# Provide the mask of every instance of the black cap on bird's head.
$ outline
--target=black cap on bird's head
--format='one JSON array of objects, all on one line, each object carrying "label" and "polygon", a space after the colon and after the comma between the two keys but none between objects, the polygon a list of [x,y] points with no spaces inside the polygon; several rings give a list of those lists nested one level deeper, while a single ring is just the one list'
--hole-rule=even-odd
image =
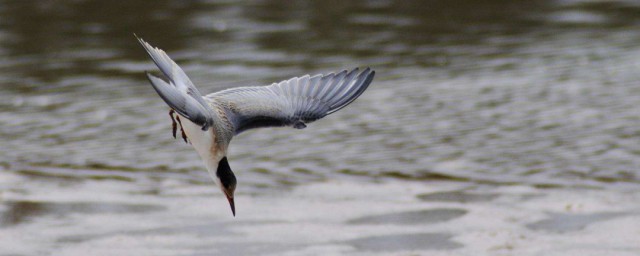
[{"label": "black cap on bird's head", "polygon": [[234,193],[236,186],[237,182],[236,178],[229,165],[227,159],[227,157],[223,157],[219,162],[216,173],[217,178],[219,179],[219,183],[222,191],[225,195],[230,205],[233,214],[235,217]]}]

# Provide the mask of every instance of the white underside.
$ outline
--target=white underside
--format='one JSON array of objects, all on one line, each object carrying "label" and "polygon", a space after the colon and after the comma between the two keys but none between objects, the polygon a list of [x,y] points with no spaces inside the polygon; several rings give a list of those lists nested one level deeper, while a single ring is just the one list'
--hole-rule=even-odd
[{"label": "white underside", "polygon": [[218,186],[220,186],[216,173],[219,161],[224,157],[224,152],[217,150],[214,146],[215,136],[211,128],[206,131],[202,131],[201,127],[193,123],[180,115],[180,120],[183,126],[183,128],[190,142],[203,161],[211,177]]}]

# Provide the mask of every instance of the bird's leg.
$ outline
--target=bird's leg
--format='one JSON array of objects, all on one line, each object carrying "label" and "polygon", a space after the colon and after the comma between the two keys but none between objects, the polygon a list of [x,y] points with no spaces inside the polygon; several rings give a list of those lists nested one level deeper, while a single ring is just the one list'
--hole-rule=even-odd
[{"label": "bird's leg", "polygon": [[172,108],[169,112],[170,118],[171,116],[172,124],[172,134],[175,140],[176,136],[177,126],[176,121],[174,117],[174,114],[175,112]]},{"label": "bird's leg", "polygon": [[176,116],[176,119],[177,121],[180,125],[181,132],[183,140],[187,143],[189,143],[187,139],[187,136],[185,132],[184,131],[183,126],[180,120],[179,116]]}]

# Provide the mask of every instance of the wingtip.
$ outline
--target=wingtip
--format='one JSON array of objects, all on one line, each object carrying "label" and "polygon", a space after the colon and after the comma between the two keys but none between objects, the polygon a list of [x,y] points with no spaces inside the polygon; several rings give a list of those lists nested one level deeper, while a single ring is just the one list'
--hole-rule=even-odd
[{"label": "wingtip", "polygon": [[139,43],[143,46],[148,53],[151,49],[155,48],[152,46],[147,42],[140,38],[137,38]]},{"label": "wingtip", "polygon": [[375,70],[374,70],[369,67],[367,67],[363,73],[365,76],[365,83],[367,84],[366,87],[372,82],[374,77],[376,73]]},{"label": "wingtip", "polygon": [[363,75],[368,76],[375,73],[375,71],[369,67],[367,66],[368,67],[363,67],[365,68],[361,71],[360,72],[360,67],[357,67],[352,70],[352,72],[356,71],[359,75],[357,76]]},{"label": "wingtip", "polygon": [[146,43],[146,42],[135,33],[133,33],[134,37],[138,40],[139,43],[143,45],[148,43]]},{"label": "wingtip", "polygon": [[373,76],[374,78],[376,72],[374,72],[376,71],[370,68],[371,67],[367,67],[360,73],[369,79],[373,79]]},{"label": "wingtip", "polygon": [[146,69],[144,72],[145,76],[149,79],[156,77],[157,76],[155,76],[148,71]]},{"label": "wingtip", "polygon": [[[152,52],[153,50],[163,52],[162,50],[158,48],[153,46],[141,38],[139,37],[134,33],[134,35],[138,41],[152,58],[153,60]],[[154,60],[155,62],[155,59]]]},{"label": "wingtip", "polygon": [[169,84],[170,82],[168,81],[164,78],[160,76],[155,75],[150,72],[145,70],[144,72],[149,82],[155,87],[154,81],[153,80],[157,79]]}]

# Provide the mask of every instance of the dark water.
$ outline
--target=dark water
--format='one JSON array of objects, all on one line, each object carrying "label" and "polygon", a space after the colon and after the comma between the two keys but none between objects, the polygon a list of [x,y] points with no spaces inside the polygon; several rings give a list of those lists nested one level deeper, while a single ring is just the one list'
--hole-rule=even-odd
[{"label": "dark water", "polygon": [[[556,1],[220,1],[114,1],[0,1],[0,217],[0,255],[208,255],[212,254],[337,255],[407,254],[452,255],[506,254],[523,255],[602,255],[603,251],[629,256],[638,250],[640,184],[640,5],[635,1],[562,0]],[[232,219],[225,202],[191,147],[171,137],[168,109],[144,79],[143,70],[156,70],[135,39],[134,33],[166,51],[182,66],[203,94],[234,86],[265,85],[295,76],[368,66],[378,71],[373,85],[354,104],[302,130],[282,129],[255,130],[234,138],[228,158],[239,179],[238,217]]]}]

